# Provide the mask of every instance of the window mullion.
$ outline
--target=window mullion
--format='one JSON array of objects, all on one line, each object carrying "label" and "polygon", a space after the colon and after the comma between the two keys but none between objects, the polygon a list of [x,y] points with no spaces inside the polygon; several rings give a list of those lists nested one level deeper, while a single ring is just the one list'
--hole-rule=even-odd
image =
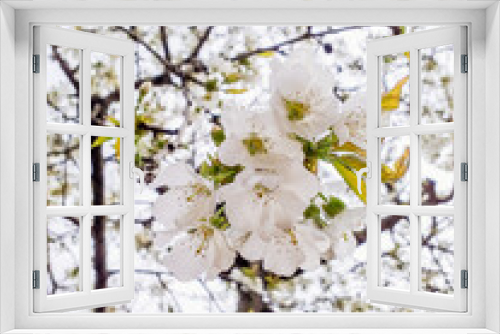
[{"label": "window mullion", "polygon": [[83,181],[82,186],[84,194],[83,195],[83,204],[87,209],[91,204],[91,136],[90,132],[91,120],[91,95],[90,64],[90,51],[87,47],[83,52],[82,71],[81,69],[82,77],[82,84],[81,86],[82,90],[81,94],[82,106],[82,123],[85,128],[85,133],[83,136],[83,143],[82,152],[83,150],[82,169]]},{"label": "window mullion", "polygon": [[85,133],[82,140],[83,144],[82,175],[83,180],[82,184],[83,192],[83,205],[86,211],[82,221],[82,238],[80,246],[82,253],[81,259],[82,263],[82,272],[81,276],[83,279],[82,285],[84,293],[90,293],[92,288],[91,285],[91,232],[92,217],[89,211],[91,204],[91,136],[90,132],[91,122],[91,86],[90,49],[84,48],[82,54],[82,90],[81,94],[82,106],[82,123],[85,128]]},{"label": "window mullion", "polygon": [[82,291],[86,294],[91,292],[91,257],[90,255],[92,250],[91,247],[91,228],[92,218],[90,214],[87,214],[83,217],[82,222],[81,231],[80,235],[82,236],[80,249],[81,248],[82,273],[80,273],[80,278],[82,281]]},{"label": "window mullion", "polygon": [[410,223],[410,291],[414,293],[418,292],[420,276],[420,266],[419,217],[415,214],[415,210],[419,204],[420,185],[419,168],[419,140],[418,136],[414,131],[418,125],[419,121],[419,81],[419,60],[418,49],[414,48],[410,50],[410,125],[411,129],[410,138],[410,202],[411,214],[409,215]]}]

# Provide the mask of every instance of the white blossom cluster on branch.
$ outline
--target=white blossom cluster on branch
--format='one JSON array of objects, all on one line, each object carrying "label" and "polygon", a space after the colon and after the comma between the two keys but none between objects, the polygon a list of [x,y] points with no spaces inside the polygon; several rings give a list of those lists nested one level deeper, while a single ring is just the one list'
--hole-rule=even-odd
[{"label": "white blossom cluster on branch", "polygon": [[365,149],[363,132],[365,127],[363,97],[351,97],[343,108],[333,94],[334,79],[329,69],[323,66],[312,49],[301,48],[293,51],[285,61],[273,59],[270,76],[271,94],[268,105],[264,107],[234,105],[224,107],[221,114],[221,128],[214,129],[213,138],[218,148],[215,155],[210,157],[196,170],[186,164],[171,164],[160,173],[153,184],[168,189],[156,201],[153,211],[157,223],[156,246],[165,251],[163,259],[166,267],[179,280],[186,281],[202,277],[212,279],[222,272],[230,270],[238,255],[249,261],[261,261],[263,269],[279,276],[290,277],[300,270],[314,270],[320,266],[321,260],[348,255],[356,245],[353,231],[360,229],[364,216],[364,208],[348,208],[339,197],[323,195],[320,191],[320,184],[315,165],[320,158],[334,165],[340,163],[342,155],[332,153],[333,148],[344,147],[347,142],[359,150]]}]

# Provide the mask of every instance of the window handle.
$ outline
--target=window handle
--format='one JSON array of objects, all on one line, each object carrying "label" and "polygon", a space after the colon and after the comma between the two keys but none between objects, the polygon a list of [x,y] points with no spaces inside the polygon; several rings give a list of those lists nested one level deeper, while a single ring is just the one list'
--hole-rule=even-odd
[{"label": "window handle", "polygon": [[355,172],[357,179],[357,185],[358,193],[360,194],[362,193],[361,184],[362,176],[365,172],[367,175],[367,179],[370,178],[371,178],[371,162],[367,162],[367,167],[362,168]]},{"label": "window handle", "polygon": [[135,168],[134,162],[130,162],[129,165],[129,171],[130,175],[129,175],[131,179],[135,179],[136,176],[139,177],[140,191],[140,193],[142,193],[144,189],[145,184],[144,179],[144,172],[140,169],[136,167]]}]

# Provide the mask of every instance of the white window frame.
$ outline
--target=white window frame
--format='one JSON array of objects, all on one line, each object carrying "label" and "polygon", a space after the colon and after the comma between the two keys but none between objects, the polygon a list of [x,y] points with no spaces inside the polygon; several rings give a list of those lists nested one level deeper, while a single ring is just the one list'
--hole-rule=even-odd
[{"label": "white window frame", "polygon": [[[5,197],[9,194],[8,190],[15,191],[15,230],[5,218],[11,211],[2,212],[1,231],[1,294],[0,315],[6,318],[16,316],[1,329],[19,329],[18,333],[25,333],[22,329],[38,329],[47,334],[47,329],[94,328],[109,329],[142,328],[136,332],[146,333],[146,328],[310,328],[339,328],[351,333],[350,327],[366,328],[355,332],[376,332],[377,328],[421,328],[429,332],[435,328],[447,329],[454,333],[489,333],[488,329],[500,331],[498,316],[500,302],[498,280],[500,275],[498,218],[500,218],[499,199],[500,174],[498,170],[500,138],[498,134],[500,98],[500,67],[499,63],[500,45],[500,12],[495,4],[487,10],[469,8],[485,4],[480,2],[432,2],[380,2],[391,9],[368,10],[367,6],[374,7],[373,2],[337,2],[339,7],[361,7],[353,10],[339,8],[303,10],[300,4],[313,5],[308,2],[294,2],[296,9],[254,9],[250,10],[232,9],[209,10],[199,9],[159,9],[138,11],[132,9],[98,10],[88,9],[40,10],[33,9],[16,11],[15,16],[15,101],[8,98],[4,102],[5,94],[13,91],[2,75],[0,90],[2,97],[0,130],[12,123],[12,110],[4,110],[15,102],[16,125],[15,130],[15,147],[11,147],[7,131],[1,133],[1,162],[15,158],[15,185],[1,164],[1,209],[6,207]],[[32,79],[30,71],[32,36],[32,27],[39,24],[89,25],[94,24],[146,24],[163,25],[186,24],[284,24],[345,25],[354,24],[377,25],[468,25],[469,36],[470,74],[468,79],[469,97],[468,132],[472,134],[468,145],[470,156],[468,192],[471,196],[468,206],[468,235],[472,237],[468,247],[469,261],[468,312],[463,314],[368,314],[266,315],[262,314],[210,316],[180,315],[115,315],[33,314],[33,292],[31,288],[32,214],[29,210],[32,185],[30,178],[32,149],[29,144],[32,138],[31,106],[27,97],[31,96]],[[4,22],[0,16],[0,41],[2,45],[0,69],[5,70],[5,63],[12,57],[8,50],[3,52],[5,28],[14,28],[12,20]],[[484,165],[492,173],[486,184]],[[89,6],[102,6],[102,2],[88,2]],[[419,7],[424,9],[402,9],[397,6]],[[13,14],[11,9],[2,8],[2,12]],[[14,252],[16,262],[8,260]],[[9,311],[7,305],[14,305],[14,311]],[[147,2],[150,7],[161,2]],[[30,2],[22,2],[21,6],[30,6]],[[456,9],[460,5],[469,9]],[[434,9],[437,5],[446,9]],[[486,60],[489,68],[485,71]],[[485,161],[493,163],[486,166]]]},{"label": "white window frame", "polygon": [[[82,32],[37,25],[34,29],[34,53],[39,56],[39,72],[33,75],[34,141],[33,147],[34,162],[39,164],[39,181],[33,184],[34,212],[34,251],[33,268],[39,272],[39,289],[34,289],[34,312],[49,312],[82,309],[129,302],[134,296],[134,184],[135,139],[134,94],[134,44],[130,41]],[[80,73],[80,124],[71,124],[47,122],[45,110],[47,90],[47,49],[49,45],[72,48],[80,51],[79,55]],[[79,291],[49,296],[47,292],[47,218],[63,216],[79,218]],[[47,206],[47,141],[45,137],[50,134],[71,134],[79,137],[79,166],[80,170],[79,189],[81,196],[80,206]],[[119,127],[91,126],[91,73],[90,64],[92,51],[120,57],[120,117],[121,123]],[[120,215],[120,276],[121,286],[117,287],[95,290],[91,286],[91,237],[92,217],[97,216],[111,216]],[[92,136],[103,136],[118,138],[122,143],[120,147],[120,205],[91,205],[91,144]]]},{"label": "white window frame", "polygon": [[[467,225],[467,183],[461,180],[461,163],[467,163],[467,73],[462,73],[461,56],[467,54],[466,26],[452,26],[375,40],[368,43],[367,54],[367,160],[371,170],[371,176],[367,182],[367,241],[368,245],[367,278],[367,296],[370,301],[431,310],[463,312],[467,310],[467,290],[461,287],[461,270],[467,270]],[[421,290],[421,240],[420,219],[424,216],[453,216],[454,253],[453,258],[453,283],[454,291],[452,295],[426,292]],[[447,123],[421,124],[421,59],[420,50],[428,48],[448,45],[453,46],[453,89],[454,117],[453,122]],[[420,135],[450,133],[454,135],[453,146],[454,170],[454,197],[452,206],[421,206],[421,152]],[[398,215],[407,216],[409,220],[410,254],[409,266],[410,280],[409,290],[401,290],[380,286],[381,272],[381,234],[380,215]],[[409,51],[410,121],[407,126],[385,127],[380,122],[380,111],[381,71],[382,57],[386,55],[402,54]],[[410,205],[385,205],[380,203],[381,185],[381,138],[407,136],[410,140]]]}]

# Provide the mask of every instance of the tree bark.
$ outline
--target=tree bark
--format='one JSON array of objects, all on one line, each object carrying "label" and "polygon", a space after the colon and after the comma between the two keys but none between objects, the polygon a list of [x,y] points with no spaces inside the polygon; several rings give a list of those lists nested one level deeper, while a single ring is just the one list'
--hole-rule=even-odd
[{"label": "tree bark", "polygon": [[[91,235],[94,242],[94,258],[93,265],[95,272],[95,289],[102,289],[107,287],[107,275],[106,254],[105,231],[105,217],[101,216],[94,216],[91,231]],[[104,164],[102,152],[102,146],[98,146],[91,149],[92,177],[92,205],[104,205]],[[105,307],[95,308],[93,312],[101,313],[105,311]]]}]

